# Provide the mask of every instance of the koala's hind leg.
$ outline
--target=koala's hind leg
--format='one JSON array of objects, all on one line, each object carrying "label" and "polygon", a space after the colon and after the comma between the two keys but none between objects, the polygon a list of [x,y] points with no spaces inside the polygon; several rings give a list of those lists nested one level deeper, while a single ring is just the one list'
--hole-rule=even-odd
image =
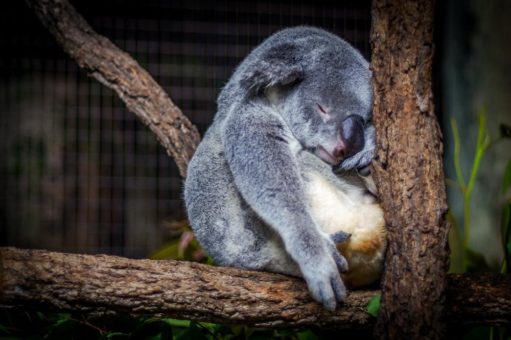
[{"label": "koala's hind leg", "polygon": [[245,210],[245,219],[224,219],[217,222],[222,225],[216,225],[222,229],[232,231],[225,236],[225,248],[215,250],[219,264],[255,270],[261,270],[297,276],[302,276],[299,268],[286,251],[283,243],[279,236],[257,217],[253,212]]}]

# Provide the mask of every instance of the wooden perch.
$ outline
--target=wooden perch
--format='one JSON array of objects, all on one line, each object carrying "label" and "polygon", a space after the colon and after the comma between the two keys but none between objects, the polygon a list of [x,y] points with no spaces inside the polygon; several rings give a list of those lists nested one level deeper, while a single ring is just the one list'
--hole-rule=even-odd
[{"label": "wooden perch", "polygon": [[84,19],[66,0],[25,0],[48,29],[66,53],[77,62],[79,66],[104,85],[114,90],[134,114],[155,133],[159,141],[175,161],[182,176],[186,177],[186,168],[200,140],[199,134],[196,128],[173,102],[165,92],[149,74],[134,59],[114,45],[111,41],[95,32]]},{"label": "wooden perch", "polygon": [[[319,327],[337,329],[348,328],[353,329],[370,326],[375,322],[366,312],[367,302],[379,291],[363,290],[351,291],[345,304],[334,313],[327,311],[312,300],[302,280],[282,275],[211,266],[191,262],[138,260],[102,255],[67,254],[37,250],[28,250],[12,248],[0,248],[2,273],[0,304],[5,307],[32,306],[37,308],[107,313],[127,313],[135,315],[163,315],[177,318],[224,323],[240,323],[261,327]],[[449,279],[447,309],[450,323],[479,323],[498,325],[511,324],[511,276],[473,276],[451,275]]]}]

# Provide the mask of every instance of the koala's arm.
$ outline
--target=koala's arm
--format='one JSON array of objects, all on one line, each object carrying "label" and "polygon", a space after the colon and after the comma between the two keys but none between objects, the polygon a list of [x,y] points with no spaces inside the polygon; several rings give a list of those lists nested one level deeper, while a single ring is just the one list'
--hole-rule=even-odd
[{"label": "koala's arm", "polygon": [[347,271],[347,261],[339,255],[333,242],[319,228],[308,210],[303,186],[295,154],[292,145],[292,137],[286,133],[286,128],[282,120],[267,106],[251,100],[229,116],[224,126],[224,146],[227,160],[239,192],[256,213],[281,236],[286,250],[299,266],[313,297],[327,308],[331,310],[335,309],[336,302],[344,300],[347,292],[338,271]]},{"label": "koala's arm", "polygon": [[347,170],[358,169],[363,168],[369,165],[373,159],[375,154],[375,129],[372,123],[368,123],[368,125],[365,129],[365,144],[363,150],[362,150],[353,156],[344,160],[339,167],[339,168],[343,170]]}]

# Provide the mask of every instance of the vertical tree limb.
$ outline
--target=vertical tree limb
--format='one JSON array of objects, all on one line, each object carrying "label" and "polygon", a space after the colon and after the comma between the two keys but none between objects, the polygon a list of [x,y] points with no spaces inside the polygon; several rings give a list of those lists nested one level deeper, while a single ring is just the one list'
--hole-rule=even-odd
[{"label": "vertical tree limb", "polygon": [[387,224],[389,240],[384,278],[382,284],[382,303],[377,328],[377,337],[387,339],[439,339],[445,331],[443,319],[446,281],[448,228],[445,218],[447,209],[442,158],[442,138],[432,102],[431,78],[433,51],[433,24],[434,0],[407,1],[403,0],[374,0],[372,11],[373,24],[371,34],[372,54],[372,67],[374,74],[374,121],[377,132],[378,146],[377,158],[374,163],[376,178]]},{"label": "vertical tree limb", "polygon": [[134,59],[114,45],[111,41],[95,32],[67,0],[25,0],[43,24],[47,28],[67,54],[77,62],[79,66],[104,85],[114,90],[125,103],[128,109],[134,113],[144,124],[148,126],[176,163],[182,176],[186,177],[186,168],[200,140],[199,134],[196,128],[182,113],[165,92],[148,73]]}]

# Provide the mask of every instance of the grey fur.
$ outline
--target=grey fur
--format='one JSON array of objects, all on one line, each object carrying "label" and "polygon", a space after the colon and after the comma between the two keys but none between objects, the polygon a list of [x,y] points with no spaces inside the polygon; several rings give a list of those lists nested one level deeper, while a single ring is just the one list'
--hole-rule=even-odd
[{"label": "grey fur", "polygon": [[[342,120],[349,115],[360,115],[365,123],[365,144],[363,149],[340,164],[341,169],[347,170],[366,166],[373,159],[374,139],[374,128],[370,125],[372,100],[371,77],[368,64],[356,50],[343,40],[325,31],[309,27],[296,27],[281,31],[271,36],[249,54],[236,70],[218,97],[218,111],[188,167],[188,176],[185,183],[185,200],[189,218],[197,239],[218,264],[302,276],[306,281],[312,296],[330,310],[335,309],[336,303],[345,300],[346,290],[338,272],[347,270],[346,260],[340,256],[332,240],[320,228],[309,211],[304,191],[308,171],[318,171],[331,180],[336,181],[330,166],[314,154],[320,144],[330,148],[335,143]],[[318,112],[318,103],[330,109],[327,122]],[[334,184],[343,187],[343,181]]]}]

